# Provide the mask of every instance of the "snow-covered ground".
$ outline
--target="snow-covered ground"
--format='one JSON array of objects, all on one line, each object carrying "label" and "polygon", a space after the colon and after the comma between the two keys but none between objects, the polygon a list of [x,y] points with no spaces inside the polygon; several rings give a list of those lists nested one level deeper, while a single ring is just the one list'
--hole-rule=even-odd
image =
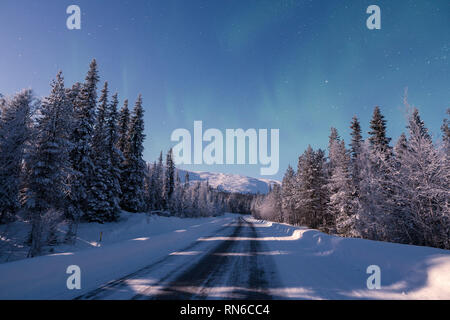
[{"label": "snow-covered ground", "polygon": [[[176,218],[172,217],[148,216],[144,214],[126,214],[123,222],[104,224],[81,224],[78,233],[78,245],[71,247],[60,246],[56,248],[57,253],[30,259],[26,259],[0,264],[0,299],[71,299],[87,290],[91,290],[104,283],[133,272],[171,253],[181,249],[201,236],[207,236],[219,229],[225,224],[234,220],[236,215],[228,214],[219,217],[203,218]],[[82,290],[68,290],[66,286],[67,275],[66,270],[69,265],[78,265],[82,271]],[[100,231],[103,231],[102,242],[98,243]]]},{"label": "snow-covered ground", "polygon": [[[333,236],[315,230],[287,225],[256,220],[252,218],[245,218],[256,226],[260,237],[272,252],[279,252],[273,259],[284,287],[282,291],[284,296],[295,299],[450,299],[450,251],[433,248]],[[371,274],[365,273],[369,265],[378,265],[381,270],[381,289],[367,289],[367,279]]]},{"label": "snow-covered ground", "polygon": [[[135,238],[153,236],[173,231],[179,229],[187,228],[208,221],[214,218],[185,218],[181,219],[164,217],[156,215],[151,215],[143,213],[135,214],[122,211],[119,222],[115,223],[80,223],[77,234],[78,238],[74,245],[61,245],[50,247],[44,247],[44,253],[55,253],[72,252],[92,248],[98,248],[107,245]],[[29,247],[22,245],[29,235],[31,228],[30,222],[17,221],[9,224],[0,225],[0,263],[24,259],[28,253]],[[63,223],[58,226],[58,239],[63,242],[67,229],[67,225]],[[15,249],[10,250],[12,245]]]},{"label": "snow-covered ground", "polygon": [[[95,298],[109,298],[108,293],[119,299],[134,297],[148,298],[159,291],[181,294],[188,294],[184,290],[199,293],[204,297],[225,298],[238,294],[248,297],[271,297],[277,299],[450,299],[450,251],[438,249],[332,236],[310,229],[256,220],[247,215],[243,223],[240,215],[229,214],[213,218],[186,219],[148,216],[142,214],[130,214],[128,218],[116,224],[94,225],[81,225],[79,232],[79,244],[71,248],[57,247],[58,253],[50,255],[0,264],[0,299],[69,299],[87,294],[113,280],[113,285],[105,287],[91,296]],[[74,264],[81,268],[82,290],[68,290],[66,286],[66,268]],[[378,265],[381,270],[381,289],[369,290],[366,285],[369,275],[366,271],[369,265]],[[98,243],[99,231],[103,232],[102,242]]]}]

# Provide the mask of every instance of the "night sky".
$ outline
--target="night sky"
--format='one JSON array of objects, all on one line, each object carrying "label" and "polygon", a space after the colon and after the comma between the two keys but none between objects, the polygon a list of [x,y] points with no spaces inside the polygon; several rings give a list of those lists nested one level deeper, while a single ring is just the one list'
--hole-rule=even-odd
[{"label": "night sky", "polygon": [[[193,120],[202,120],[204,129],[251,128],[280,128],[280,172],[271,178],[281,179],[288,164],[296,166],[298,156],[310,144],[315,148],[327,148],[330,125],[336,127],[345,141],[349,142],[349,124],[354,113],[360,118],[365,136],[374,106],[379,105],[388,122],[388,134],[394,141],[405,129],[405,110],[402,98],[407,87],[409,103],[418,107],[427,126],[438,140],[446,108],[450,107],[450,0],[414,1],[395,0],[309,1],[190,0],[180,1],[91,1],[47,1],[0,0],[0,93],[10,94],[27,87],[33,88],[39,97],[49,94],[49,84],[59,69],[63,70],[67,85],[84,79],[91,59],[97,58],[102,82],[108,80],[112,91],[117,91],[121,100],[127,98],[134,102],[138,93],[143,93],[147,137],[144,156],[147,161],[154,161],[162,148],[165,152],[176,143],[170,141],[170,133],[177,128],[193,129]],[[259,165],[202,166],[186,166],[191,170],[217,171],[259,176]],[[67,30],[66,25],[66,8],[73,3],[79,5],[82,12],[81,30]],[[376,3],[381,9],[381,30],[369,30],[366,26],[366,7]]]}]

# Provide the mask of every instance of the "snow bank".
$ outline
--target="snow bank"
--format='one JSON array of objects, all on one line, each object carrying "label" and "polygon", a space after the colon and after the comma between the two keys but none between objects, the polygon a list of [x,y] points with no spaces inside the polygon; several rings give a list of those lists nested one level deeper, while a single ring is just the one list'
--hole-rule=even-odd
[{"label": "snow bank", "polygon": [[[285,288],[279,289],[272,293],[280,298],[305,299],[450,299],[450,251],[433,248],[349,238],[344,238],[325,234],[316,230],[276,223],[269,223],[251,218],[245,218],[257,225],[258,238],[267,240],[263,242],[269,252],[283,252],[283,255],[274,255],[273,259]],[[366,285],[369,275],[366,271],[369,265],[378,265],[381,270],[381,289],[369,290]],[[290,241],[278,241],[287,240],[290,235]]]},{"label": "snow bank", "polygon": [[[189,219],[172,218],[155,216],[149,217],[143,214],[130,214],[127,219],[116,224],[107,224],[103,225],[91,224],[81,225],[79,231],[79,246],[74,247],[70,250],[64,251],[64,247],[58,247],[58,253],[31,259],[27,259],[6,263],[0,265],[0,299],[70,299],[85,293],[107,282],[124,276],[148,265],[173,252],[181,250],[188,244],[203,236],[207,236],[236,219],[236,215],[228,214],[220,217]],[[69,276],[65,271],[69,265],[77,265],[81,268],[82,290],[67,290],[66,281]],[[98,242],[100,231],[104,232],[102,242]]]}]

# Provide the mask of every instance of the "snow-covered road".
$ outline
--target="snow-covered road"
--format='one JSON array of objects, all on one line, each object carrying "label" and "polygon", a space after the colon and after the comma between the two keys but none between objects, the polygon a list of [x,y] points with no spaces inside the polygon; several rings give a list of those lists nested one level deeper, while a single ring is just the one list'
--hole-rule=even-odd
[{"label": "snow-covered road", "polygon": [[[445,250],[356,239],[349,239],[331,236],[309,229],[239,217],[235,220],[225,225],[212,235],[199,238],[184,249],[173,253],[158,262],[139,271],[79,297],[85,299],[288,299],[450,299],[450,253]],[[380,289],[367,289],[368,268],[371,264],[380,267],[382,285]]]},{"label": "snow-covered road", "polygon": [[[118,242],[102,247],[17,261],[0,265],[0,299],[235,299],[450,299],[450,251],[439,249],[332,236],[311,229],[257,220],[247,216],[229,214],[222,217],[197,219],[193,221],[176,218],[159,219],[154,222],[163,233],[152,232],[133,239]],[[69,290],[66,286],[66,267],[73,264],[80,265],[82,290]],[[377,265],[381,272],[381,289],[371,289],[367,288],[367,267]]]},{"label": "snow-covered road", "polygon": [[252,222],[248,222],[242,218],[238,218],[237,220],[225,225],[212,236],[200,238],[182,250],[174,252],[159,261],[120,279],[109,283],[77,298],[82,299],[213,299],[271,299],[270,288],[280,287],[280,283],[269,251],[262,241],[258,241],[258,234]]}]

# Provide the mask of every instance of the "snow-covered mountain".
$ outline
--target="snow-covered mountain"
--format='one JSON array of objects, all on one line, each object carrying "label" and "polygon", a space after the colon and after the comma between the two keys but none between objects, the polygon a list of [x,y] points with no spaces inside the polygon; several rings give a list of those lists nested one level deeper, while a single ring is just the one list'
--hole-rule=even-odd
[{"label": "snow-covered mountain", "polygon": [[184,183],[185,172],[189,172],[189,177],[190,181],[208,181],[211,186],[223,191],[243,193],[257,193],[264,194],[268,192],[270,185],[276,184],[280,184],[280,181],[268,179],[254,178],[246,176],[213,172],[195,172],[178,169],[180,178]]}]

